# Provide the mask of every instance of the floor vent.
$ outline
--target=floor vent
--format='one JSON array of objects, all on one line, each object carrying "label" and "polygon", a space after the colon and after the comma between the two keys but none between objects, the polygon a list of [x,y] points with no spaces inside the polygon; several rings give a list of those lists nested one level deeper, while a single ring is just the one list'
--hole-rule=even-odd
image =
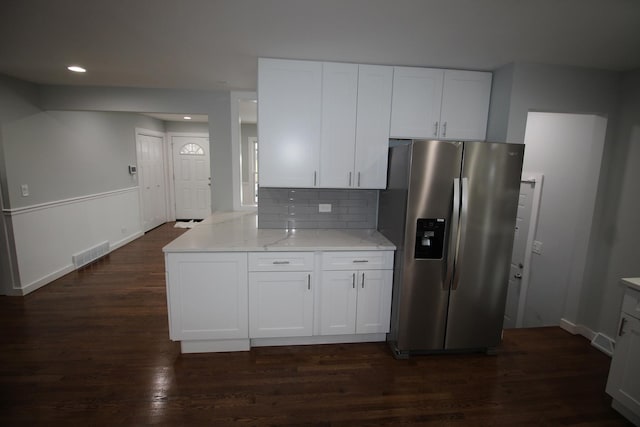
[{"label": "floor vent", "polygon": [[72,260],[75,268],[77,269],[86,265],[108,254],[110,247],[108,240],[97,245],[87,249],[81,252],[72,255]]},{"label": "floor vent", "polygon": [[601,333],[597,333],[591,342],[592,345],[611,357],[615,346],[615,341],[605,335]]}]

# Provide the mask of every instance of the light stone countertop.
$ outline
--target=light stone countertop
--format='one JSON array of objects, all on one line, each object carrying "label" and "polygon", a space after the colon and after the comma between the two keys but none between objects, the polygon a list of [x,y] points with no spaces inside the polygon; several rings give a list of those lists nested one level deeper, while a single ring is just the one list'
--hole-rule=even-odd
[{"label": "light stone countertop", "polygon": [[640,291],[640,277],[637,277],[633,278],[625,278],[621,279],[621,282],[628,287],[635,290]]},{"label": "light stone countertop", "polygon": [[286,251],[328,251],[343,250],[348,251],[371,250],[393,250],[397,248],[380,233],[371,229],[299,229],[295,230],[277,229],[257,229],[257,214],[253,212],[226,212],[224,213],[215,213],[167,245],[163,249],[164,253],[183,252],[213,252]]}]

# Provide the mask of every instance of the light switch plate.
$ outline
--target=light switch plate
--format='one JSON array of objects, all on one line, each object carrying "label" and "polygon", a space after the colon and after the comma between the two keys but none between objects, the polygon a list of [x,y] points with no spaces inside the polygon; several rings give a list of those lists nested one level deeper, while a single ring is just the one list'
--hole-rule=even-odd
[{"label": "light switch plate", "polygon": [[321,213],[328,213],[332,211],[332,205],[330,204],[319,204],[318,207],[318,211]]},{"label": "light switch plate", "polygon": [[22,184],[21,187],[21,193],[23,197],[25,197],[29,196],[29,189],[28,184]]}]

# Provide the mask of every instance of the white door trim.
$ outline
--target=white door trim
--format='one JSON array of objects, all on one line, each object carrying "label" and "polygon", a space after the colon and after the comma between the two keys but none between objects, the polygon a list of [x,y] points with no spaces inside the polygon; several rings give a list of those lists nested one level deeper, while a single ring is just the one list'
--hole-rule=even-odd
[{"label": "white door trim", "polygon": [[248,206],[243,206],[241,202],[242,176],[242,171],[240,166],[241,152],[241,128],[239,106],[239,100],[257,100],[257,93],[249,91],[230,91],[231,129],[232,159],[232,180],[233,202],[233,208],[235,211],[242,210],[254,210],[256,207]]},{"label": "white door trim", "polygon": [[540,207],[541,197],[544,175],[540,173],[531,173],[523,172],[521,182],[535,182],[534,189],[529,227],[527,233],[527,237],[524,260],[524,266],[522,274],[521,284],[519,296],[516,324],[516,328],[523,328],[523,323],[531,269],[531,261],[534,242],[537,228],[538,218]]},{"label": "white door trim", "polygon": [[136,127],[135,130],[136,156],[136,165],[138,166],[138,170],[136,174],[136,181],[138,188],[138,192],[140,211],[139,210],[140,224],[144,231],[144,206],[142,194],[143,189],[140,185],[140,172],[139,168],[140,162],[140,147],[139,136],[144,135],[162,138],[163,171],[165,194],[165,212],[167,220],[171,222],[172,218],[170,215],[169,194],[167,194],[169,187],[169,175],[167,149],[167,134],[163,132]]},{"label": "white door trim", "polygon": [[254,176],[256,172],[255,165],[254,150],[254,146],[258,140],[257,137],[248,137],[248,167],[250,186],[250,195],[251,203],[243,203],[243,205],[255,207],[257,205],[252,201],[255,200],[256,192],[254,185]]}]

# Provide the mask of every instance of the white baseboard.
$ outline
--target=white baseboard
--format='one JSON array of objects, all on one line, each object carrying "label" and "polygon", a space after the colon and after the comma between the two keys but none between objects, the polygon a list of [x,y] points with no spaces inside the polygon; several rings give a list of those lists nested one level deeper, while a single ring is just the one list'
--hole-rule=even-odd
[{"label": "white baseboard", "polygon": [[116,242],[110,246],[110,252],[111,252],[137,239],[143,236],[145,232],[139,231],[121,240]]},{"label": "white baseboard", "polygon": [[20,295],[24,296],[52,282],[57,279],[62,277],[67,274],[72,272],[76,269],[73,264],[70,264],[56,271],[28,284],[21,287],[20,290]]},{"label": "white baseboard", "polygon": [[[72,263],[60,269],[17,289],[15,295],[18,296],[23,296],[28,294],[74,271],[76,269]],[[144,235],[142,232],[137,232],[117,242],[110,246],[109,253],[131,242]]]},{"label": "white baseboard", "polygon": [[596,332],[583,325],[575,324],[563,318],[560,321],[560,327],[573,335],[581,335],[590,341],[593,346],[609,356],[612,356],[615,340],[600,332]]}]

